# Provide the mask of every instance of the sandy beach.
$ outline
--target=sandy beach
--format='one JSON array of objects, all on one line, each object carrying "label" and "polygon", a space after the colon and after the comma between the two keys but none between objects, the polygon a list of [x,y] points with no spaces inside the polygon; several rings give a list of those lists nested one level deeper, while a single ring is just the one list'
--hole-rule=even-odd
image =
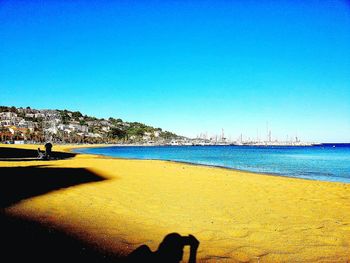
[{"label": "sandy beach", "polygon": [[[197,258],[199,262],[350,262],[350,184],[324,182],[264,175],[212,167],[200,166],[165,161],[120,159],[83,154],[67,155],[64,159],[45,161],[25,156],[5,156],[0,162],[1,177],[5,178],[1,187],[4,194],[1,203],[4,216],[36,223],[92,246],[108,254],[114,254],[119,257],[126,255],[142,244],[146,244],[154,251],[166,234],[176,232],[182,235],[193,234],[200,242]],[[37,149],[37,145],[1,145],[1,151],[5,152],[10,148],[29,150]],[[76,146],[55,146],[52,150],[67,153]],[[189,255],[187,250],[184,257],[184,263]]]}]

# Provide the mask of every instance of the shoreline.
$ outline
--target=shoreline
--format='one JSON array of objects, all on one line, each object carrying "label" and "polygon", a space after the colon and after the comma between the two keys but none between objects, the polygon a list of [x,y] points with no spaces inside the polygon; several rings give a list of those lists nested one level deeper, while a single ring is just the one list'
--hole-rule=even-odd
[{"label": "shoreline", "polygon": [[[87,144],[79,143],[54,143],[59,146],[71,145],[79,147],[83,147],[86,146],[86,148],[95,147],[103,147],[101,146],[110,147],[164,147],[191,147],[195,146],[200,147],[255,147],[259,148],[274,147],[290,148],[317,147],[350,147],[350,143],[347,142],[343,143],[331,143],[325,142],[327,143],[321,143],[299,144],[294,144],[296,145],[290,144],[236,144],[232,143],[228,144],[157,144],[141,143],[143,144],[135,143],[128,144],[108,143]],[[45,142],[39,143],[0,143],[0,145],[41,145]]]},{"label": "shoreline", "polygon": [[[221,168],[179,163],[171,161],[118,159],[87,154],[79,154],[69,159],[44,161],[39,160],[16,162],[0,162],[0,167],[7,176],[16,175],[13,170],[28,171],[27,177],[39,172],[48,176],[54,171],[58,171],[56,177],[79,178],[81,173],[82,183],[61,188],[24,199],[5,208],[6,216],[24,218],[64,232],[110,253],[126,255],[141,244],[147,244],[154,251],[164,236],[169,233],[177,232],[183,235],[193,234],[201,242],[198,252],[198,262],[216,262],[220,257],[225,262],[240,262],[244,261],[259,262],[313,262],[317,261],[340,262],[347,262],[350,256],[350,213],[350,186],[346,184],[275,176],[270,176]],[[54,151],[70,151],[77,147],[55,146]],[[32,185],[23,186],[24,191],[34,187],[34,180]],[[92,178],[91,182],[85,182],[85,178]],[[186,249],[184,259],[189,255]]]},{"label": "shoreline", "polygon": [[[281,173],[275,173],[259,172],[241,169],[228,167],[219,165],[215,165],[198,163],[166,159],[159,159],[139,158],[121,157],[113,156],[105,154],[100,154],[80,152],[77,152],[72,149],[73,154],[74,153],[91,155],[102,156],[107,158],[111,158],[119,160],[135,160],[158,161],[162,161],[183,164],[198,166],[212,167],[214,168],[225,169],[238,172],[243,172],[261,175],[264,176],[275,176],[285,178],[297,179],[314,181],[323,182],[333,183],[346,184],[350,184],[350,179],[348,179],[348,182],[342,181],[321,180],[317,179],[307,178],[288,175],[285,175]],[[95,147],[74,148],[78,150],[78,151],[81,150],[93,148],[104,148],[104,146],[97,146]],[[114,146],[109,146],[112,147],[121,147],[118,145],[112,145]],[[176,147],[180,147],[178,146],[173,146]],[[142,147],[144,146],[140,146],[138,147]],[[121,146],[124,147],[126,146]]]}]

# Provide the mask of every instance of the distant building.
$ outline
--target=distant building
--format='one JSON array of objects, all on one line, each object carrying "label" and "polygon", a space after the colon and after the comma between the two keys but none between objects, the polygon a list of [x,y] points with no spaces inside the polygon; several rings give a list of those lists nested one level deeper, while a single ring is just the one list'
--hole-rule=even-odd
[{"label": "distant building", "polygon": [[106,132],[109,132],[110,131],[110,127],[108,126],[103,126],[101,129]]},{"label": "distant building", "polygon": [[101,123],[100,124],[104,126],[110,126],[110,123],[108,121],[104,120],[99,122]]},{"label": "distant building", "polygon": [[9,120],[13,118],[17,117],[17,114],[12,112],[1,112],[0,114],[0,118],[3,120]]},{"label": "distant building", "polygon": [[34,116],[36,118],[45,118],[45,114],[41,113],[35,113]]},{"label": "distant building", "polygon": [[161,132],[162,131],[154,131],[154,137],[158,138],[160,136]]},{"label": "distant building", "polygon": [[35,114],[31,113],[27,113],[26,112],[25,117],[30,118],[34,118],[35,116]]},{"label": "distant building", "polygon": [[102,136],[100,134],[94,133],[88,133],[87,137],[88,135],[88,137],[97,138],[101,138]]},{"label": "distant building", "polygon": [[1,126],[6,126],[4,127],[9,126],[12,124],[11,120],[1,120],[0,123]]},{"label": "distant building", "polygon": [[49,127],[51,128],[44,129],[44,131],[52,134],[57,134],[58,130],[55,126],[53,127]]}]

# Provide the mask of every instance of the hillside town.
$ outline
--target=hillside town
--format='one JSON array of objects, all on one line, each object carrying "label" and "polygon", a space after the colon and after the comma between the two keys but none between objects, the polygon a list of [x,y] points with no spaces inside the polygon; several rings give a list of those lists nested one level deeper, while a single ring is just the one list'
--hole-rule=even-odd
[{"label": "hillside town", "polygon": [[244,140],[241,134],[237,140],[233,140],[226,138],[223,128],[220,135],[207,136],[205,132],[194,138],[189,138],[177,135],[168,131],[164,131],[160,128],[156,128],[137,122],[126,122],[119,118],[115,118],[111,117],[107,119],[93,117],[85,115],[78,111],[61,110],[43,109],[44,110],[33,109],[29,107],[23,108],[0,106],[0,142],[4,143],[13,144],[41,143],[49,141],[58,144],[72,143],[85,144],[101,144],[152,145],[173,145],[202,146],[219,145],[223,146],[227,145],[246,146],[306,146],[317,145],[314,143],[303,142],[297,137],[282,141],[272,138],[270,129],[268,132],[265,140],[258,138],[254,140],[249,138]]},{"label": "hillside town", "polygon": [[25,143],[41,143],[47,141],[51,141],[54,143],[106,143],[129,144],[135,143],[140,144],[168,144],[178,140],[184,140],[185,138],[159,128],[155,128],[138,122],[126,122],[119,118],[100,119],[95,117],[84,115],[78,111],[59,110],[43,109],[44,110],[33,109],[29,107],[23,108],[0,106],[0,141],[4,143],[24,144]]}]

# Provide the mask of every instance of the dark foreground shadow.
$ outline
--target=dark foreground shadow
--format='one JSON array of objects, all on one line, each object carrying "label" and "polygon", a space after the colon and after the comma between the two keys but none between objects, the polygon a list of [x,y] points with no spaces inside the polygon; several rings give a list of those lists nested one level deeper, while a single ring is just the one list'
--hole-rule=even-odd
[{"label": "dark foreground shadow", "polygon": [[119,262],[119,256],[115,253],[111,254],[100,247],[95,247],[87,243],[72,236],[67,232],[63,232],[49,226],[23,218],[11,216],[5,213],[5,208],[27,198],[33,197],[45,194],[51,191],[83,184],[102,181],[106,179],[85,169],[79,168],[54,168],[35,166],[28,167],[0,167],[0,262],[7,262],[93,262]]},{"label": "dark foreground shadow", "polygon": [[105,180],[104,178],[83,168],[51,168],[44,166],[31,166],[27,167],[0,167],[0,210],[24,199],[44,194],[51,191],[87,183]]},{"label": "dark foreground shadow", "polygon": [[17,218],[5,216],[0,213],[0,241],[1,253],[0,258],[1,262],[22,263],[27,262],[54,263],[58,262],[62,263],[67,262],[102,263],[120,262],[120,258],[116,253],[112,254],[99,247],[95,247],[66,233],[62,232],[39,223]]},{"label": "dark foreground shadow", "polygon": [[[38,151],[36,150],[27,149],[23,149],[7,147],[0,147],[0,161],[32,161],[37,160],[38,155]],[[53,151],[51,157],[54,159],[67,159],[76,156],[74,153],[58,152]]]},{"label": "dark foreground shadow", "polygon": [[[49,225],[47,225],[18,216],[12,216],[6,213],[6,208],[20,201],[28,198],[42,195],[52,191],[84,184],[106,180],[104,178],[86,169],[80,168],[51,168],[47,166],[30,166],[28,167],[0,167],[0,262],[51,262],[75,262],[94,263],[139,262],[180,262],[183,255],[183,250],[185,246],[190,246],[190,258],[188,262],[193,263],[196,261],[196,255],[199,242],[195,237],[190,235],[185,237],[175,233],[167,235],[161,243],[157,251],[153,252],[145,245],[138,248],[127,257],[123,257],[123,251],[110,251],[106,248],[88,243],[70,234],[69,230],[61,231]],[[73,202],[76,200],[69,200]]]}]

